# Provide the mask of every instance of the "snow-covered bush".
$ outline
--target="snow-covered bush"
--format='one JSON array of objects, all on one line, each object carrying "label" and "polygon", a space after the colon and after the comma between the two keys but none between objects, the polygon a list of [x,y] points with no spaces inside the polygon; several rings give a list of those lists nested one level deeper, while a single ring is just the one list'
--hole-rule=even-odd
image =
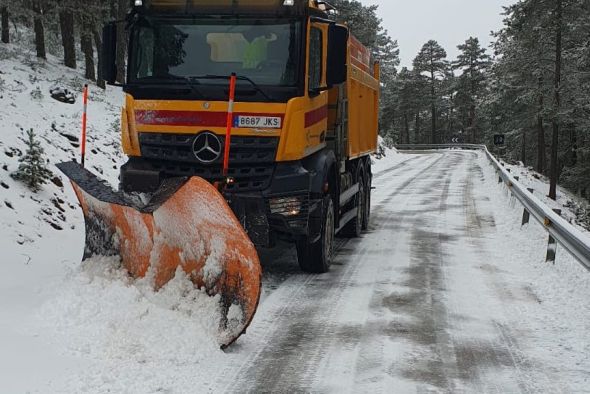
[{"label": "snow-covered bush", "polygon": [[30,94],[32,99],[37,100],[41,100],[45,97],[44,96],[39,86],[36,86],[35,89],[32,90]]}]

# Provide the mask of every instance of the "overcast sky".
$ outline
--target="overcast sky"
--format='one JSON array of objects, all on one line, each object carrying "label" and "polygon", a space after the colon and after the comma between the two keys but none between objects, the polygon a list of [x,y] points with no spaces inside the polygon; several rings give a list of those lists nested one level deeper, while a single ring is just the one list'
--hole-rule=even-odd
[{"label": "overcast sky", "polygon": [[379,5],[379,15],[383,20],[383,24],[392,38],[398,40],[402,66],[411,66],[412,61],[424,43],[431,39],[437,40],[447,52],[449,59],[454,59],[458,51],[456,47],[463,42],[470,36],[477,36],[486,48],[490,41],[490,31],[499,29],[502,25],[502,5],[514,4],[517,0],[359,0],[366,5],[375,4]]}]

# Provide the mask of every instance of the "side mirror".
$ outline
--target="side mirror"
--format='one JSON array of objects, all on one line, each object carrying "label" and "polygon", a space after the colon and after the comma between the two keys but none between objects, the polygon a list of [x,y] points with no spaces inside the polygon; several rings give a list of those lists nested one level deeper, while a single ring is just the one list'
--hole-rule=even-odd
[{"label": "side mirror", "polygon": [[347,54],[349,34],[348,28],[334,24],[329,25],[328,38],[327,69],[327,85],[330,86],[338,85],[347,81]]},{"label": "side mirror", "polygon": [[117,28],[116,23],[110,22],[103,27],[102,36],[102,62],[101,66],[102,77],[106,83],[113,84],[116,82],[117,70],[116,60],[117,44]]}]

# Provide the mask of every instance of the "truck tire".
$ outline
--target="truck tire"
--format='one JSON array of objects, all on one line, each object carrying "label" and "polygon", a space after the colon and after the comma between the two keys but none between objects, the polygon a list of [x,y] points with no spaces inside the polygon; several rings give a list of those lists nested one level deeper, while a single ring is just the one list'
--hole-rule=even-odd
[{"label": "truck tire", "polygon": [[370,220],[371,206],[371,192],[372,190],[371,177],[369,176],[366,183],[365,190],[364,212],[363,217],[362,226],[362,230],[368,230]]},{"label": "truck tire", "polygon": [[324,273],[328,272],[330,267],[334,249],[335,227],[335,219],[334,207],[331,195],[325,195],[322,210],[322,229],[320,238],[316,242],[310,243],[307,238],[302,239],[296,243],[298,262],[302,271],[310,273]]},{"label": "truck tire", "polygon": [[366,201],[366,194],[365,183],[362,177],[359,182],[359,190],[355,199],[355,208],[353,208],[357,210],[357,214],[356,218],[347,223],[345,227],[342,229],[341,234],[345,236],[345,237],[356,238],[360,237],[361,235],[364,222],[364,212]]}]

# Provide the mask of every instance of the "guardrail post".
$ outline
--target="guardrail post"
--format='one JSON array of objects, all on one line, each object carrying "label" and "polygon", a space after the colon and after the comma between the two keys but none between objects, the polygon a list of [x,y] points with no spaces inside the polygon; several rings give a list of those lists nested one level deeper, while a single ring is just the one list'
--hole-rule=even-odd
[{"label": "guardrail post", "polygon": [[[555,239],[550,235],[549,236],[548,246],[547,253],[546,262],[550,262],[554,264],[555,264],[556,255],[557,243]],[[553,209],[554,212],[561,216],[562,211],[560,210],[562,209]]]},{"label": "guardrail post", "polygon": [[[529,223],[530,219],[530,215],[529,211],[525,208],[524,209],[523,216],[521,225],[524,226],[524,225]],[[534,189],[530,188],[526,189],[532,194],[534,193]]]}]

